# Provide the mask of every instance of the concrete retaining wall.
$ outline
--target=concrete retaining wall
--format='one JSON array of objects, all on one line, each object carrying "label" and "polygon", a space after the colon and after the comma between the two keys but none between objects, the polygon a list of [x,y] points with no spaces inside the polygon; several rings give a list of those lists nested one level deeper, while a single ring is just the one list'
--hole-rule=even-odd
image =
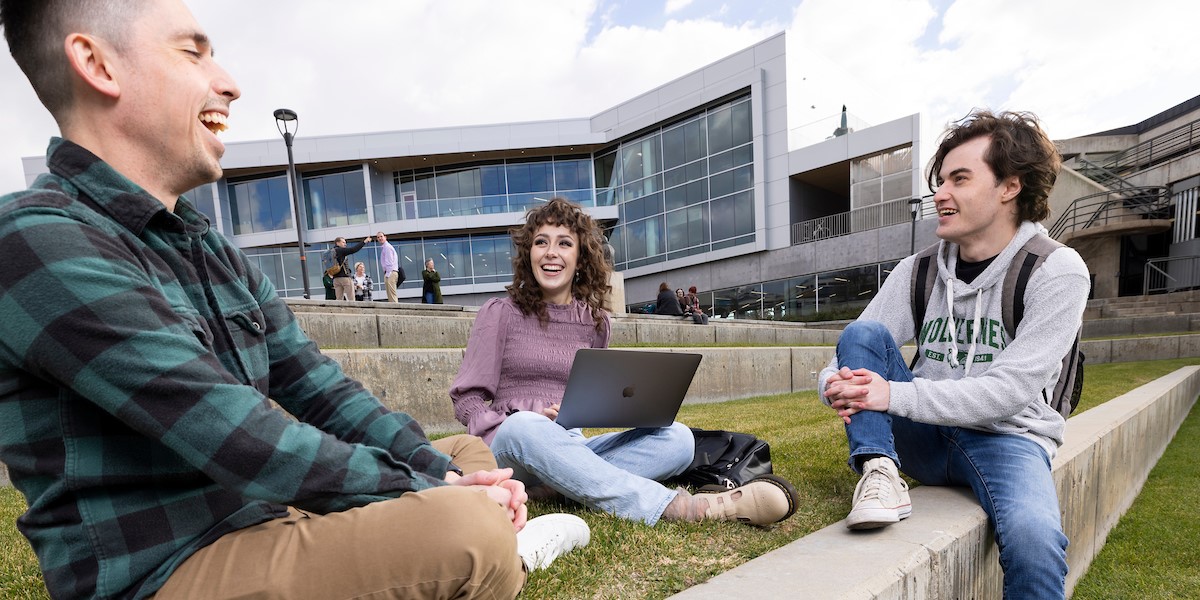
[{"label": "concrete retaining wall", "polygon": [[[873,598],[900,599],[1001,598],[1002,578],[997,549],[985,514],[967,489],[922,486],[912,490],[914,513],[909,519],[884,529],[866,532],[850,532],[842,521],[753,560],[673,597],[686,600],[759,596],[765,597],[784,589],[796,597],[860,599]],[[1069,538],[1067,589],[1071,591],[1103,546],[1108,534],[1137,496],[1149,474],[1200,395],[1200,367],[1186,367],[1068,420],[1066,442],[1053,463],[1065,530]]]},{"label": "concrete retaining wall", "polygon": [[[352,378],[359,380],[391,409],[409,413],[432,433],[456,432],[464,430],[454,417],[448,391],[461,363],[464,350],[457,348],[410,349],[322,350],[325,354],[338,361]],[[662,350],[699,353],[704,356],[685,400],[687,404],[711,402],[815,389],[817,373],[832,359],[833,346],[794,347],[771,346],[767,347],[693,347]],[[1087,341],[1082,344],[1088,364],[1191,357],[1200,357],[1200,333],[1190,335]],[[711,332],[717,329],[703,327],[679,328]],[[905,347],[906,356],[911,357],[912,347]]]}]

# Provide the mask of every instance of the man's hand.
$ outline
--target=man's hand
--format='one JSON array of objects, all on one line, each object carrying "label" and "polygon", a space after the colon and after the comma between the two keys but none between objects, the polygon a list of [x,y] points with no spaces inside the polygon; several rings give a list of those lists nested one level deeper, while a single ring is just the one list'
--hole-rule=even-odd
[{"label": "man's hand", "polygon": [[852,370],[844,366],[827,380],[824,396],[830,400],[832,408],[836,410],[846,424],[851,422],[851,416],[864,410],[886,412],[890,405],[890,385],[887,380],[875,373],[866,369],[858,369]]},{"label": "man's hand", "polygon": [[364,244],[368,243],[373,239],[369,236],[367,236],[363,241]]},{"label": "man's hand", "polygon": [[552,421],[556,420],[560,409],[561,403],[557,403],[543,409],[542,408],[541,414],[542,414]]},{"label": "man's hand", "polygon": [[527,519],[527,509],[526,504],[528,497],[523,483],[512,478],[513,472],[511,468],[505,468],[486,471],[478,471],[462,476],[452,472],[447,473],[445,480],[452,485],[474,487],[485,493],[494,501],[504,508],[513,524],[514,531],[518,532],[525,526]]}]

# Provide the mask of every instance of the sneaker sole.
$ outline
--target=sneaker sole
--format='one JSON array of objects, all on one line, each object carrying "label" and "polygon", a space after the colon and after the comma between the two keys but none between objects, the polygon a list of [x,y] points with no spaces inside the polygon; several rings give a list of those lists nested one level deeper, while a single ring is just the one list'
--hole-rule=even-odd
[{"label": "sneaker sole", "polygon": [[886,509],[864,510],[857,514],[853,513],[846,518],[846,527],[853,530],[864,530],[881,528],[898,522],[910,516],[912,511],[910,504],[896,509]]},{"label": "sneaker sole", "polygon": [[787,497],[788,507],[786,514],[775,521],[775,523],[781,522],[792,516],[798,508],[798,493],[792,485],[786,479],[772,474],[767,474],[756,477],[746,484],[756,481],[764,481],[773,484],[782,490]]}]

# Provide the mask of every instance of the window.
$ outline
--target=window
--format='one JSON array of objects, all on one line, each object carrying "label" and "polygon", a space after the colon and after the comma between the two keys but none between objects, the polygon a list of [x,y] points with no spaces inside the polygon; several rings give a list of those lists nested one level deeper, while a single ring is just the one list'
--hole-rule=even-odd
[{"label": "window", "polygon": [[366,196],[363,170],[357,169],[352,171],[305,177],[303,184],[307,206],[308,228],[313,229],[367,223]]},{"label": "window", "polygon": [[234,235],[268,232],[292,228],[291,204],[287,184],[286,173],[270,177],[248,180],[232,181],[227,184],[229,199],[229,213]]},{"label": "window", "polygon": [[626,269],[754,241],[754,156],[752,111],[748,95],[709,108],[683,121],[625,142],[598,155],[595,160],[597,203],[602,205],[609,196],[616,200],[620,208],[620,223],[614,228],[611,241],[615,249],[615,268]]}]

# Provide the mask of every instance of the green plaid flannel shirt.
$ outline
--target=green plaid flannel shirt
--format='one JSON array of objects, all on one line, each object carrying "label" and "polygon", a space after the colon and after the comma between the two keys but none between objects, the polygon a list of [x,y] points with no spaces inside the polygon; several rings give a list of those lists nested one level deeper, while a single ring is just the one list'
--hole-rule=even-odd
[{"label": "green plaid flannel shirt", "polygon": [[[154,593],[189,555],[223,535],[280,516],[286,504],[317,513],[340,511],[442,484],[450,459],[432,448],[418,424],[405,414],[390,412],[307,339],[268,279],[182,198],[173,212],[84,148],[55,137],[47,151],[50,174],[40,177],[31,189],[0,198],[0,315],[0,455],[30,507],[16,522],[38,556],[49,592],[56,598],[139,598]],[[270,406],[271,397],[296,419]]]}]

